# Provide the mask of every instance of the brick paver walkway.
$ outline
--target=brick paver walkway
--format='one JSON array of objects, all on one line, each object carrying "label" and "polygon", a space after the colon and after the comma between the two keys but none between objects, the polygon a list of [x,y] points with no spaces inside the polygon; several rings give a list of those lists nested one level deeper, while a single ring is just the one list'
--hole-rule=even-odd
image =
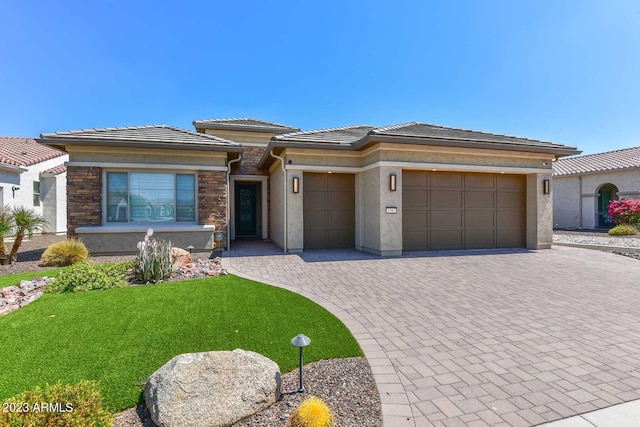
[{"label": "brick paver walkway", "polygon": [[529,426],[594,410],[640,397],[640,261],[604,252],[564,247],[535,252],[520,250],[417,255],[385,259],[354,251],[323,251],[284,256],[274,247],[237,244],[223,263],[234,272],[292,289],[320,303],[340,318],[351,330],[360,343],[371,366],[380,392],[385,427],[406,426]]}]

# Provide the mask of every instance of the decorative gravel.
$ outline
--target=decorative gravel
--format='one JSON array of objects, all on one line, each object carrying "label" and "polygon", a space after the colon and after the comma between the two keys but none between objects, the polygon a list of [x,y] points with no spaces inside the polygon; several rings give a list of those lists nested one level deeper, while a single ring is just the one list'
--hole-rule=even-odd
[{"label": "decorative gravel", "polygon": [[569,243],[589,245],[595,245],[608,246],[623,247],[640,248],[640,239],[639,235],[633,236],[618,236],[620,237],[609,236],[606,232],[586,231],[554,231],[553,243]]},{"label": "decorative gravel", "polygon": [[[382,427],[381,407],[378,392],[368,363],[363,357],[325,360],[305,365],[305,393],[295,393],[299,386],[298,371],[296,370],[282,376],[282,384],[283,398],[267,409],[237,423],[232,427],[286,427],[290,416],[303,400],[310,396],[318,397],[326,403],[333,413],[336,427]],[[137,407],[125,410],[116,420],[112,427],[155,427],[144,404]]]}]

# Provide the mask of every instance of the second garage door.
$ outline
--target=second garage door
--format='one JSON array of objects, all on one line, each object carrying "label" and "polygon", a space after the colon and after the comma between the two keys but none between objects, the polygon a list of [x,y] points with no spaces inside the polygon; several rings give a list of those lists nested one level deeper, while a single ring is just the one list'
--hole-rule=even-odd
[{"label": "second garage door", "polygon": [[355,244],[355,176],[350,174],[309,173],[305,172],[303,184],[303,218],[304,224],[303,228],[304,236],[303,241],[304,249],[353,248]]},{"label": "second garage door", "polygon": [[403,251],[525,247],[526,243],[526,177],[521,175],[413,171],[403,170]]}]

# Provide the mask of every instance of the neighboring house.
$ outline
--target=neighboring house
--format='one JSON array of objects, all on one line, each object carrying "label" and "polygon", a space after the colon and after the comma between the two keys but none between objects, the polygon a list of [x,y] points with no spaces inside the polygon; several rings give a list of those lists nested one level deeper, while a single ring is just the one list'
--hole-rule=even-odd
[{"label": "neighboring house", "polygon": [[182,247],[193,246],[196,250],[209,249],[215,244],[219,248],[228,247],[230,241],[248,237],[270,239],[287,252],[326,248],[354,248],[382,255],[399,255],[404,251],[517,247],[538,249],[552,246],[552,198],[546,191],[552,173],[551,164],[556,158],[580,153],[575,148],[554,143],[413,122],[381,128],[363,125],[309,131],[253,119],[195,120],[196,133],[166,125],[82,130],[42,134],[39,142],[68,151],[68,234],[80,236],[94,253],[132,251],[148,227]]},{"label": "neighboring house", "polygon": [[640,198],[640,146],[607,152],[574,157],[559,160],[553,163],[554,227],[559,228],[582,228],[591,229],[601,227],[608,227],[613,225],[608,214],[608,205],[610,201],[628,198]]},{"label": "neighboring house", "polygon": [[8,205],[12,207],[23,206],[43,215],[48,223],[44,231],[50,233],[66,233],[66,169],[64,162],[68,160],[68,156],[65,152],[39,144],[33,138],[15,137],[0,137],[0,206]]}]

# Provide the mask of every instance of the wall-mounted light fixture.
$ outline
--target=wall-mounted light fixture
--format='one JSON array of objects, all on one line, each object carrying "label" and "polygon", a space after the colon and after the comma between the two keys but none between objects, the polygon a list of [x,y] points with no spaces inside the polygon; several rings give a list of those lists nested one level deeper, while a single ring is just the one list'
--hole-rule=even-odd
[{"label": "wall-mounted light fixture", "polygon": [[14,199],[15,197],[15,192],[20,189],[20,188],[16,186],[12,186],[11,191],[12,189],[12,195]]},{"label": "wall-mounted light fixture", "polygon": [[293,193],[297,194],[298,192],[299,194],[299,177],[293,177]]},{"label": "wall-mounted light fixture", "polygon": [[544,179],[543,182],[543,194],[550,194],[550,180],[548,179]]},{"label": "wall-mounted light fixture", "polygon": [[390,191],[396,191],[397,189],[397,175],[395,174],[390,174]]}]

